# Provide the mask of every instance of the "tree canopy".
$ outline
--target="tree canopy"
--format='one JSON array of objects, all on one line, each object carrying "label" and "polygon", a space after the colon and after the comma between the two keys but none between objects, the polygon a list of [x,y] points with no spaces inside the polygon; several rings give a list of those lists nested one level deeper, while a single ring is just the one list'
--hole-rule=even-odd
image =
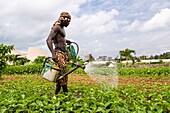
[{"label": "tree canopy", "polygon": [[134,58],[131,54],[133,53],[136,54],[135,50],[131,50],[127,48],[124,50],[119,51],[120,56],[120,60],[121,59],[125,58],[126,60],[126,64],[128,64],[128,61],[129,59],[132,60],[133,65],[135,62]]},{"label": "tree canopy", "polygon": [[0,75],[1,77],[2,72],[5,68],[7,64],[8,59],[10,58],[10,54],[13,49],[14,49],[14,45],[9,45],[9,46],[2,44],[0,44]]}]

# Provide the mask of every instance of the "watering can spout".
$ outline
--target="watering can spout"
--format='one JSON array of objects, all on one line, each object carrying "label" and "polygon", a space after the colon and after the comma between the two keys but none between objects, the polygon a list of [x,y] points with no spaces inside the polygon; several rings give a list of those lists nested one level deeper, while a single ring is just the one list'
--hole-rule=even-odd
[{"label": "watering can spout", "polygon": [[73,63],[77,66],[68,72],[59,77],[58,80],[60,80],[66,76],[74,71],[79,68],[85,69],[85,65],[83,65],[78,62],[75,62],[77,63]]},{"label": "watering can spout", "polygon": [[75,66],[77,67],[81,67],[79,68],[85,69],[85,65],[80,64],[82,63],[77,62],[73,64],[77,65]]}]

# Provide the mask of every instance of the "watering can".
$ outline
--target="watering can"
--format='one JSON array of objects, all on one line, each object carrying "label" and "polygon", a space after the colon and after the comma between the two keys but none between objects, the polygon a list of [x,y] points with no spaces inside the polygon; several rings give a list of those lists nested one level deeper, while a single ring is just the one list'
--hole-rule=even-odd
[{"label": "watering can", "polygon": [[[47,57],[44,62],[43,67],[41,74],[42,76],[43,74],[43,78],[47,80],[52,82],[56,82],[60,80],[68,75],[74,71],[79,68],[81,68],[85,69],[85,66],[80,64],[81,63],[76,62],[78,63],[74,63],[75,66],[76,67],[66,73],[63,74],[62,71],[63,70],[59,68],[52,59],[52,57]],[[79,51],[79,47],[77,43],[73,42],[71,42],[73,43],[68,45],[67,44],[67,48],[72,59],[76,59],[77,55]],[[77,53],[75,50],[73,45],[72,44],[75,44],[77,47]]]}]

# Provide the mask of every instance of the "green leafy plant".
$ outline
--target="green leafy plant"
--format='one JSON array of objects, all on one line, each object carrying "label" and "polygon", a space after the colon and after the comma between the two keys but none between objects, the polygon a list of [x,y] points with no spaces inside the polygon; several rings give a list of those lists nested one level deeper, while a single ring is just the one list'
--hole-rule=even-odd
[{"label": "green leafy plant", "polygon": [[40,74],[43,67],[42,64],[34,64],[30,65],[18,66],[7,66],[5,70],[4,68],[3,74],[7,75],[11,75],[24,74],[24,75],[27,74]]},{"label": "green leafy plant", "polygon": [[[67,94],[61,93],[57,95],[54,95],[55,85],[54,83],[44,80],[41,76],[33,75],[28,75],[24,76],[20,75],[21,76],[16,76],[12,80],[0,81],[0,112],[73,112],[77,113],[82,112],[90,112],[95,113],[99,112],[103,113],[116,112],[157,112],[166,112],[164,113],[170,112],[170,86],[167,84],[159,84],[157,83],[152,85],[148,84],[139,83],[136,85],[119,85],[118,87],[106,89],[102,87],[98,86],[94,86],[82,83],[80,80],[79,83],[73,84],[68,85],[69,92]],[[76,81],[76,78],[73,79]],[[71,76],[74,77],[76,76]]]},{"label": "green leafy plant", "polygon": [[45,56],[39,56],[33,61],[35,62],[33,63],[40,64],[38,63],[43,64],[46,58]]},{"label": "green leafy plant", "polygon": [[118,75],[122,76],[126,75],[127,76],[131,75],[129,76],[169,76],[170,74],[170,67],[158,67],[156,68],[120,68],[116,71],[118,71]]},{"label": "green leafy plant", "polygon": [[6,45],[0,44],[0,78],[2,74],[2,73],[5,68],[7,64],[8,63],[6,63],[10,55],[8,54],[11,53],[11,50],[15,49],[14,48],[13,44],[12,46],[8,46]]}]

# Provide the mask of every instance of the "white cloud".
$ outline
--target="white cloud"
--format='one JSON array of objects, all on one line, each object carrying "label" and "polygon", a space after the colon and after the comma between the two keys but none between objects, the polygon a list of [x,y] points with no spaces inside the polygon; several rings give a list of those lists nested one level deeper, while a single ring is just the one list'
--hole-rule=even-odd
[{"label": "white cloud", "polygon": [[[21,49],[31,46],[37,46],[37,44],[40,44],[40,39],[41,40],[45,40],[41,44],[45,44],[45,41],[49,33],[50,29],[52,25],[58,18],[59,14],[63,11],[67,11],[74,14],[80,10],[80,4],[81,4],[87,1],[85,0],[76,0],[69,2],[66,0],[49,0],[51,1],[45,0],[10,0],[6,1],[4,0],[0,0],[0,7],[1,5],[0,15],[1,19],[0,20],[0,34],[2,43],[9,44],[14,44],[16,48]],[[23,42],[24,44],[25,47],[23,47]]]},{"label": "white cloud", "polygon": [[150,20],[145,23],[142,29],[144,31],[148,31],[158,29],[158,28],[169,27],[170,23],[170,9],[168,8],[164,8],[166,9],[162,9],[160,12],[160,13],[155,14]]},{"label": "white cloud", "polygon": [[128,40],[128,38],[126,37],[122,38],[124,39],[119,39],[115,41],[119,44],[125,42],[129,41]]},{"label": "white cloud", "polygon": [[123,30],[129,31],[127,32],[134,31],[139,30],[139,29],[141,25],[140,21],[138,20],[136,20],[129,25],[124,27]]},{"label": "white cloud", "polygon": [[138,20],[133,21],[130,25],[125,26],[122,30],[124,30],[128,32],[140,31],[145,32],[146,32],[159,29],[160,28],[165,28],[170,26],[170,9],[168,8],[164,8],[166,9],[162,9],[159,13],[156,13],[151,19],[144,22],[143,23]]},{"label": "white cloud", "polygon": [[168,8],[170,5],[170,1],[166,0],[168,1],[159,1],[152,3],[149,9],[149,10],[153,11],[161,9]]},{"label": "white cloud", "polygon": [[160,2],[159,0],[151,1],[146,0],[116,1],[110,0],[105,2],[104,0],[76,0],[72,1],[64,0],[11,0],[0,0],[0,8],[1,6],[0,15],[0,42],[6,44],[15,44],[16,49],[27,50],[29,46],[45,48],[49,51],[46,45],[45,41],[50,31],[51,26],[55,22],[59,15],[61,11],[66,11],[70,12],[72,16],[72,20],[70,24],[66,29],[67,37],[68,38],[78,43],[80,47],[80,54],[82,55],[85,53],[91,53],[95,56],[104,55],[113,55],[118,54],[118,51],[123,49],[128,48],[136,50],[137,54],[149,54],[164,51],[170,49],[169,43],[170,41],[169,37],[170,33],[170,4],[169,0],[164,0]]},{"label": "white cloud", "polygon": [[113,10],[107,12],[105,11],[101,11],[94,14],[88,15],[86,14],[80,17],[76,18],[73,19],[73,23],[72,21],[69,29],[73,29],[76,31],[74,31],[77,35],[77,33],[86,34],[86,36],[90,36],[94,35],[93,36],[97,34],[97,35],[102,34],[113,31],[116,29],[117,29],[117,23],[115,19],[114,21],[114,17],[118,15],[118,11],[114,9],[111,9]]}]

